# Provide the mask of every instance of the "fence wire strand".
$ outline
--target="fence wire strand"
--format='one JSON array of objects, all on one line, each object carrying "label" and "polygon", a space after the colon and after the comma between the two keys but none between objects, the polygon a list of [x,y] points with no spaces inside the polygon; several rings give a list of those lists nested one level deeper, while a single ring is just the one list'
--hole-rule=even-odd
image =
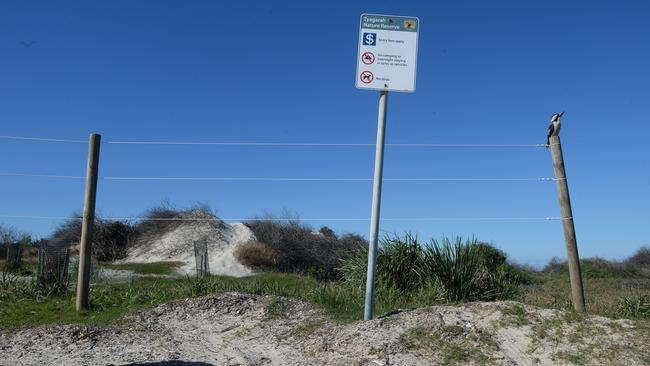
[{"label": "fence wire strand", "polygon": [[14,136],[4,135],[0,135],[0,139],[19,140],[27,141],[50,142],[70,143],[81,144],[86,144],[89,142],[84,140],[66,139],[48,138],[34,137]]},{"label": "fence wire strand", "polygon": [[[252,142],[240,141],[236,142],[210,141],[203,142],[199,141],[138,141],[116,140],[103,141],[102,144],[123,145],[194,145],[199,146],[203,145],[210,146],[255,146],[278,147],[375,147],[375,143],[340,143],[336,142],[332,143],[298,142]],[[386,143],[385,146],[390,147],[482,147],[486,148],[491,147],[497,148],[518,147],[547,147],[547,144],[496,144],[474,143],[460,143],[456,144],[440,143]],[[16,136],[8,135],[0,135],[0,139],[46,142],[53,142],[83,144],[88,144],[86,140],[37,137]]]},{"label": "fence wire strand", "polygon": [[[108,144],[123,145],[195,145],[199,146],[203,145],[208,146],[255,146],[278,147],[375,147],[375,143],[322,143],[300,142],[203,142],[181,141],[107,141]],[[547,144],[482,144],[462,143],[458,144],[436,143],[386,143],[385,147],[545,147]]]},{"label": "fence wire strand", "polygon": [[[353,178],[309,177],[138,177],[116,176],[107,176],[98,178],[102,180],[125,181],[230,181],[293,181],[297,182],[306,181],[341,182],[372,181],[372,178]],[[559,179],[548,177],[505,178],[492,178],[480,177],[478,178],[384,178],[383,181],[408,182],[421,182],[472,181],[555,181]],[[23,173],[0,172],[0,176],[15,177],[45,178],[60,179],[87,179],[83,176]]]},{"label": "fence wire strand", "polygon": [[[223,218],[153,218],[133,216],[126,216],[124,217],[101,217],[100,220],[121,221],[169,221],[192,222],[236,222],[259,221],[278,222],[301,221],[353,221],[357,222],[370,221],[370,218]],[[405,222],[416,221],[549,221],[566,220],[573,219],[570,217],[565,218],[559,217],[469,217],[465,218],[459,217],[419,217],[414,218],[382,218],[381,221]],[[22,215],[0,215],[0,218],[11,219],[32,219],[55,220],[82,220],[82,218],[76,217],[54,216]]]},{"label": "fence wire strand", "polygon": [[[375,147],[375,143],[324,143],[302,142],[233,142],[167,141],[132,141],[108,140],[102,144],[123,145],[146,145],[245,146],[274,147]],[[156,180],[161,181],[297,181],[348,181],[353,182],[358,181],[369,182],[373,178],[343,178],[321,177],[310,178],[288,177],[146,177],[106,176],[99,179],[111,181],[133,181],[137,180],[150,181]],[[282,218],[233,218],[229,219],[209,218],[152,218],[133,216],[124,217],[106,217],[102,220],[125,221],[208,221],[241,222],[256,220],[265,221],[354,221],[361,222],[370,220],[370,218],[308,218],[304,219]],[[474,217],[464,218],[442,217],[417,217],[413,218],[382,218],[381,221],[405,222],[440,221],[542,221],[569,220],[573,218],[551,217]],[[509,148],[532,147],[549,147],[545,144],[484,144],[462,143],[458,144],[436,143],[386,143],[386,147],[459,148],[469,147],[474,148]],[[555,181],[559,179],[547,177],[533,177],[529,178],[385,178],[384,181],[406,182],[483,181]],[[0,139],[8,140],[84,144],[89,142],[84,140],[0,135]],[[87,179],[83,176],[46,174],[17,173],[0,173],[0,176],[64,179]],[[9,219],[75,220],[81,220],[81,218],[58,216],[28,215],[0,215],[0,218]]]}]

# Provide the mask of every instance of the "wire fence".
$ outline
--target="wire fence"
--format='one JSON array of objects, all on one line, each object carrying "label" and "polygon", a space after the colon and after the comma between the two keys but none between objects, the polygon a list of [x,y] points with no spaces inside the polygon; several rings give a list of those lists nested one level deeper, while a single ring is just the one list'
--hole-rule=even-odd
[{"label": "wire fence", "polygon": [[[166,145],[209,146],[248,146],[291,147],[375,147],[375,143],[354,143],[332,142],[323,143],[315,142],[262,142],[240,141],[234,142],[214,141],[130,141],[109,140],[101,142],[102,144],[125,145]],[[428,147],[433,148],[437,147],[446,148],[451,148],[455,147],[462,148],[470,147],[483,148],[501,148],[546,147],[546,144],[498,144],[476,143],[459,143],[455,144],[443,143],[386,143],[385,147]],[[86,140],[73,139],[51,138],[0,135],[0,139],[29,141],[46,142],[52,142],[82,144],[88,144]]]},{"label": "wire fence", "polygon": [[[157,181],[256,181],[305,182],[364,182],[373,181],[373,178],[362,178],[358,177],[352,178],[312,177],[164,177],[112,176],[98,177],[102,180],[129,181],[145,180]],[[498,178],[486,177],[471,178],[461,177],[455,178],[384,178],[383,181],[406,182],[437,182],[454,181],[477,182],[492,181],[497,182],[501,181],[505,182],[510,181],[514,182],[519,181],[555,181],[559,179],[551,177]],[[83,180],[87,178],[83,176],[61,175],[30,173],[16,173],[0,172],[0,176],[17,177],[45,178],[60,179],[74,179]]]},{"label": "wire fence", "polygon": [[5,257],[6,262],[5,264],[7,269],[11,270],[19,268],[21,265],[22,249],[19,243],[6,243],[5,246],[6,259]]},{"label": "wire fence", "polygon": [[70,257],[70,250],[69,246],[53,245],[47,242],[43,242],[39,247],[38,252],[37,283],[43,287],[56,292],[65,292],[69,284],[69,274],[68,270]]},{"label": "wire fence", "polygon": [[[224,222],[268,221],[271,222],[314,221],[370,221],[370,218],[255,218],[257,217],[249,218],[156,218],[132,216],[126,216],[122,217],[100,217],[104,220],[119,221],[158,221],[165,222],[169,221]],[[380,221],[402,221],[406,222],[421,221],[547,221],[568,220],[572,217],[554,217],[550,216],[548,217],[424,217],[402,218],[381,218]],[[78,217],[56,216],[20,215],[0,215],[0,218],[9,219],[25,219],[48,220],[75,220],[79,221],[83,219]]]},{"label": "wire fence", "polygon": [[207,239],[199,240],[193,242],[194,250],[196,271],[196,275],[198,278],[207,277],[210,275],[209,261],[208,252],[208,242]]},{"label": "wire fence", "polygon": [[[267,177],[263,176],[251,177],[226,176],[218,177],[174,176],[100,176],[99,179],[105,181],[121,181],[220,182],[357,182],[370,182],[374,179],[370,177]],[[265,147],[375,147],[375,143],[352,143],[330,142],[321,143],[309,142],[262,142],[186,141],[106,140],[101,144],[118,145],[142,145],[224,146]],[[383,178],[383,182],[551,182],[559,180],[552,177],[395,177]],[[446,221],[504,221],[513,222],[566,220],[571,218],[544,216],[542,217],[420,217],[398,218],[382,218],[381,221],[391,222]],[[530,148],[549,147],[545,144],[500,144],[466,143],[453,144],[441,143],[387,143],[386,147],[421,148]],[[254,220],[273,221],[292,221],[296,219],[270,218],[228,218],[224,219],[196,218],[153,218],[132,216],[104,217],[105,220],[126,221],[213,221],[238,222]],[[23,172],[0,172],[1,177],[59,179],[66,180],[86,180],[85,176]],[[1,140],[80,144],[88,144],[88,141],[77,139],[0,135]],[[69,220],[76,220],[80,218],[58,216],[5,214],[0,217],[6,219]],[[327,218],[300,218],[301,221],[340,221],[359,222],[370,221],[370,218]]]}]

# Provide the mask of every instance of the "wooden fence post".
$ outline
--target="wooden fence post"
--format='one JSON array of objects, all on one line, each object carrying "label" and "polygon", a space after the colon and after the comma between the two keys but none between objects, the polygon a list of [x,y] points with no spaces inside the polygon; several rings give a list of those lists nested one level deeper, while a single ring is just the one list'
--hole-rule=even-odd
[{"label": "wooden fence post", "polygon": [[97,134],[91,134],[89,140],[87,170],[82,227],[80,246],[76,306],[77,311],[87,310],[89,306],[89,295],[92,240],[95,215],[95,209],[99,164],[99,160],[101,136]]},{"label": "wooden fence post", "polygon": [[556,181],[557,192],[561,209],[561,213],[565,239],[566,243],[567,256],[570,278],[573,304],[576,311],[583,313],[585,312],[585,300],[576,237],[573,217],[564,163],[560,138],[557,134],[556,136],[550,136],[549,145],[551,150]]}]

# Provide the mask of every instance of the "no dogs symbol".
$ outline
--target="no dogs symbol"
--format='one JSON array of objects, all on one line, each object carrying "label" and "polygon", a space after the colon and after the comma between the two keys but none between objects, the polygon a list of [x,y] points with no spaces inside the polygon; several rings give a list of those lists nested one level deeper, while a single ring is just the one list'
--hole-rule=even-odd
[{"label": "no dogs symbol", "polygon": [[375,57],[373,53],[369,52],[366,52],[362,54],[362,62],[367,65],[374,63],[375,59]]},{"label": "no dogs symbol", "polygon": [[374,80],[374,76],[372,72],[368,71],[363,71],[360,75],[360,79],[363,83],[368,84],[370,83]]}]

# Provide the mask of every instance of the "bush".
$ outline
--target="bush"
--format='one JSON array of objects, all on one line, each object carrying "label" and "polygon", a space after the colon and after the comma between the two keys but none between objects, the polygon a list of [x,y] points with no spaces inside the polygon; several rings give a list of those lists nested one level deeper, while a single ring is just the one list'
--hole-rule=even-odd
[{"label": "bush", "polygon": [[472,245],[476,246],[477,251],[480,252],[479,256],[481,264],[489,270],[496,270],[500,266],[506,263],[507,255],[501,250],[489,244],[481,242],[473,241]]},{"label": "bush", "polygon": [[[582,275],[587,278],[626,278],[640,276],[641,272],[638,266],[631,265],[628,261],[624,262],[620,262],[610,261],[599,257],[580,259],[580,264]],[[568,266],[567,261],[554,258],[542,269],[542,272],[555,275],[568,275]]]},{"label": "bush", "polygon": [[509,271],[509,266],[505,263],[506,258],[503,252],[484,243],[479,243],[476,239],[468,240],[463,243],[461,238],[457,238],[453,243],[447,238],[443,238],[440,244],[434,239],[425,248],[424,255],[425,271],[442,290],[444,298],[450,301],[462,301],[508,299],[516,297],[521,281]]},{"label": "bush", "polygon": [[635,254],[627,259],[624,263],[630,266],[637,267],[646,267],[650,266],[650,247],[643,246]]},{"label": "bush", "polygon": [[[391,237],[386,237],[382,240],[378,251],[376,269],[376,287],[387,290],[396,290],[403,293],[415,291],[425,286],[427,282],[423,272],[423,254],[421,245],[416,237],[408,234],[403,238],[397,236]],[[366,284],[368,257],[368,249],[364,246],[357,255],[342,264],[341,270],[344,274],[343,279],[347,284],[359,289],[364,289]]]},{"label": "bush", "polygon": [[[128,222],[120,221],[104,220],[99,217],[95,218],[92,243],[92,254],[98,261],[107,262],[125,258],[130,247],[135,244],[136,240],[141,241],[156,240],[162,235],[186,223],[182,220],[166,220],[168,219],[180,219],[195,218],[216,219],[211,224],[224,226],[223,222],[217,219],[213,212],[205,205],[197,204],[185,210],[179,210],[167,203],[163,203],[145,212],[142,216],[150,220],[145,220],[134,225]],[[49,240],[53,245],[68,246],[76,246],[80,242],[82,226],[81,217],[77,214],[71,219],[59,226]]]},{"label": "bush", "polygon": [[[211,225],[220,228],[225,228],[226,224],[218,218],[211,208],[206,204],[197,203],[187,209],[179,209],[167,202],[164,202],[159,205],[148,210],[140,216],[150,220],[144,220],[135,225],[135,231],[138,237],[138,242],[149,242],[158,240],[160,236],[173,230],[183,225],[187,225],[187,222],[180,220],[169,220],[172,219],[204,219],[209,221],[200,222],[200,224]],[[197,227],[202,225],[195,224]]]},{"label": "bush", "polygon": [[[434,240],[422,246],[413,235],[407,234],[402,238],[397,236],[384,238],[378,251],[376,277],[376,286],[380,289],[391,289],[408,296],[423,292],[435,292],[440,297],[450,301],[488,300],[513,298],[518,293],[519,285],[525,283],[524,277],[513,267],[506,263],[506,257],[503,252],[487,244],[478,242],[474,239],[463,242],[459,237],[453,243],[445,237],[440,244]],[[363,288],[365,284],[368,252],[362,249],[357,256],[345,262],[342,267],[345,282],[354,287]]]},{"label": "bush", "polygon": [[266,218],[245,223],[252,231],[259,242],[263,243],[275,253],[273,267],[251,264],[252,267],[264,270],[272,269],[278,272],[293,273],[307,273],[315,275],[318,279],[338,279],[342,276],[339,269],[342,261],[350,258],[355,255],[360,248],[367,244],[362,237],[355,235],[345,235],[339,238],[334,232],[327,228],[323,228],[320,232],[315,232],[310,226],[303,224],[296,220],[280,221],[275,221],[271,218]]},{"label": "bush", "polygon": [[240,245],[235,249],[234,254],[235,258],[241,263],[247,266],[260,269],[271,270],[275,268],[278,258],[278,252],[266,244],[258,241],[252,241]]},{"label": "bush", "polygon": [[618,312],[626,317],[633,318],[645,318],[650,319],[650,296],[646,294],[633,294],[623,298],[619,301],[619,305]]},{"label": "bush", "polygon": [[[92,255],[100,261],[111,261],[124,258],[126,257],[127,251],[136,234],[135,228],[126,222],[103,220],[96,217],[93,230],[92,247]],[[82,224],[81,220],[72,219],[60,225],[55,231],[49,240],[52,245],[67,246],[75,246],[80,243]]]},{"label": "bush", "polygon": [[11,227],[5,226],[0,223],[0,259],[5,259],[7,254],[6,253],[6,244],[14,244],[18,239],[18,235],[15,229]]}]

